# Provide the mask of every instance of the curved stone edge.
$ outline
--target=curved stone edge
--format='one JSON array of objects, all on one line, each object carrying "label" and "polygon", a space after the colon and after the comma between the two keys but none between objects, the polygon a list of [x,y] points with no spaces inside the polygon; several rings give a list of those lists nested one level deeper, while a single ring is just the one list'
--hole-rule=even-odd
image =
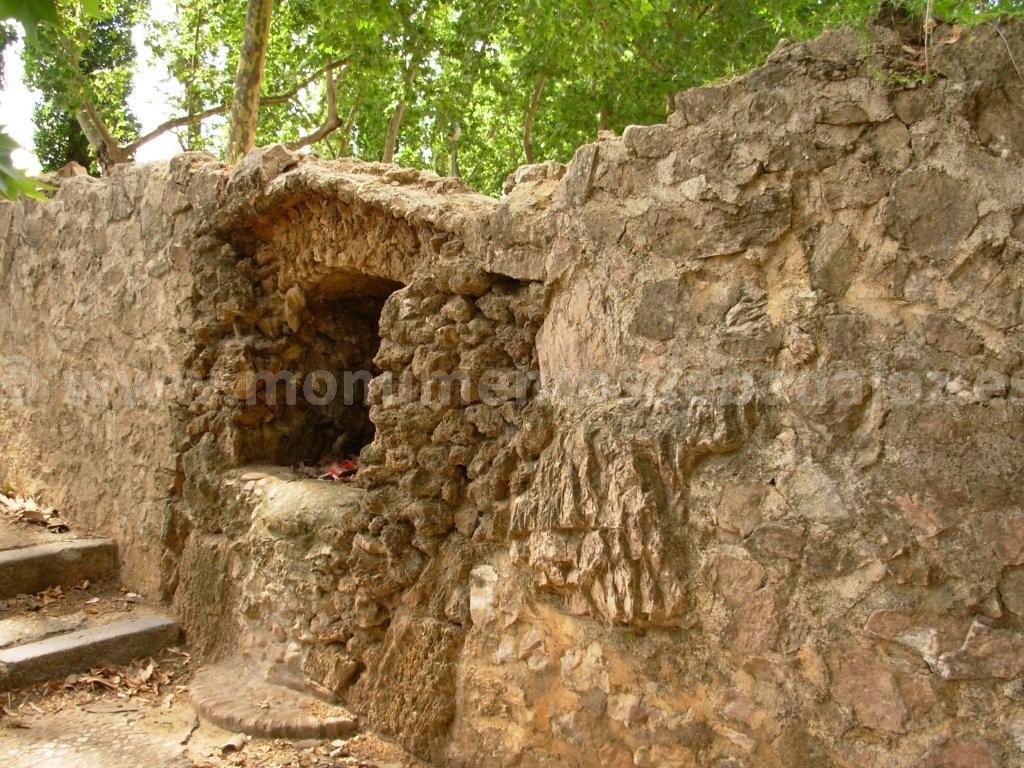
[{"label": "curved stone edge", "polygon": [[[259,681],[256,676],[235,664],[229,663],[201,670],[190,685],[190,695],[193,705],[203,718],[224,729],[264,738],[299,739],[319,738],[324,739],[348,737],[358,731],[358,719],[337,706],[338,714],[325,717],[299,711],[299,701],[306,700],[312,703],[317,701],[277,685]],[[260,689],[281,699],[282,707],[278,710],[260,706],[252,693]]]}]

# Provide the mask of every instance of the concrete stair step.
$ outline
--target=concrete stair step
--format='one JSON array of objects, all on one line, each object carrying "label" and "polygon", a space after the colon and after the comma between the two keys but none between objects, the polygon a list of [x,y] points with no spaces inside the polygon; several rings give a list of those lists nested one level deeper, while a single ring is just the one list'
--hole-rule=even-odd
[{"label": "concrete stair step", "polygon": [[0,519],[0,550],[5,550],[41,544],[66,541],[92,537],[71,531],[57,532],[35,525],[16,525],[5,519]]},{"label": "concrete stair step", "polygon": [[258,737],[290,739],[337,738],[351,736],[358,728],[358,719],[344,707],[328,704],[316,698],[270,682],[240,659],[206,668],[197,673],[190,687],[193,704],[202,717],[222,728]]},{"label": "concrete stair step", "polygon": [[55,586],[70,587],[87,580],[95,581],[111,576],[116,569],[116,549],[113,541],[106,539],[79,539],[41,544],[0,551],[0,599],[7,599],[22,594],[34,594]]},{"label": "concrete stair step", "polygon": [[[115,593],[96,593],[89,592],[78,596],[78,600],[68,606],[62,605],[61,599],[56,600],[42,611],[13,613],[6,615],[0,610],[0,650],[42,640],[53,636],[96,627],[138,617],[156,615],[157,611],[151,606],[121,602],[122,609],[111,609],[111,605],[120,597]],[[92,610],[90,605],[81,603],[81,598],[84,594],[94,595],[96,599],[104,601]]]},{"label": "concrete stair step", "polygon": [[72,673],[83,672],[104,662],[123,664],[135,659],[154,655],[163,649],[177,643],[180,636],[179,626],[172,620],[161,615],[149,614],[115,620],[82,629],[22,643],[0,650],[0,691],[10,690],[45,681],[61,679]]},{"label": "concrete stair step", "polygon": [[88,617],[82,610],[63,615],[21,615],[0,619],[0,650],[27,643],[45,639],[52,636],[82,629],[86,626]]}]

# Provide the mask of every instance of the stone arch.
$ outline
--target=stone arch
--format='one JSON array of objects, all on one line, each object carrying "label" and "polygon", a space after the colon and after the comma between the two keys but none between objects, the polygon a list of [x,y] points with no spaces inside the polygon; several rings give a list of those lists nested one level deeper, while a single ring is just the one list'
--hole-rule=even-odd
[{"label": "stone arch", "polygon": [[[277,464],[322,463],[328,460],[353,459],[372,439],[375,430],[370,420],[366,384],[378,372],[373,361],[380,344],[379,320],[388,298],[441,263],[459,259],[496,202],[471,192],[456,180],[386,166],[345,161],[329,164],[300,161],[279,148],[269,148],[241,163],[228,182],[215,227],[240,259],[239,270],[250,280],[256,294],[257,342],[244,367],[263,399],[252,412],[241,457],[244,462],[267,461]],[[284,387],[283,396],[294,402],[268,402],[267,383]],[[267,356],[260,353],[263,348],[277,349]],[[277,377],[289,374],[295,377],[285,382]]]}]

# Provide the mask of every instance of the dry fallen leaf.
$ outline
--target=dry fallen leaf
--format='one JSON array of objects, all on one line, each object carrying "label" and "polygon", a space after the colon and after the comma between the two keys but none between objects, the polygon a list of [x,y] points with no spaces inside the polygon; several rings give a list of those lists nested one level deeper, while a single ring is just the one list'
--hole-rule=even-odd
[{"label": "dry fallen leaf", "polygon": [[80,683],[95,684],[100,685],[110,690],[115,690],[120,682],[120,679],[116,677],[111,680],[106,679],[102,677],[93,675],[87,675],[79,678],[78,682]]},{"label": "dry fallen leaf", "polygon": [[166,649],[167,651],[183,658],[182,663],[186,665],[191,663],[191,654],[175,647]]},{"label": "dry fallen leaf", "polygon": [[48,517],[42,510],[36,509],[22,509],[19,514],[19,521],[43,525],[48,525]]},{"label": "dry fallen leaf", "polygon": [[155,668],[155,662],[150,658],[147,664],[134,679],[134,680],[141,684],[148,682],[153,675]]},{"label": "dry fallen leaf", "polygon": [[32,499],[25,497],[14,497],[4,494],[0,494],[0,508],[15,517],[15,521],[44,526],[54,532],[61,532],[69,530],[67,525],[59,516],[59,512],[53,507],[42,507]]}]

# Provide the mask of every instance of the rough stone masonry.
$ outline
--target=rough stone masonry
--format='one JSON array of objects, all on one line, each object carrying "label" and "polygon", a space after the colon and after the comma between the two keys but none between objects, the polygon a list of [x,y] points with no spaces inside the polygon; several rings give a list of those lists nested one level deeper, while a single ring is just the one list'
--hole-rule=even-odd
[{"label": "rough stone masonry", "polygon": [[[1024,193],[1024,27],[1008,24],[936,33],[927,74],[913,60],[915,42],[890,29],[832,31],[811,42],[779,46],[764,66],[737,80],[680,93],[666,125],[633,126],[580,148],[571,162],[519,168],[500,202],[473,193],[456,180],[383,165],[299,158],[278,147],[252,153],[234,169],[191,153],[164,164],[119,167],[108,179],[69,178],[50,201],[0,205],[1,480],[43,495],[77,523],[120,540],[126,581],[172,603],[194,646],[213,660],[236,655],[262,675],[345,703],[375,728],[440,766],[713,766],[717,768],[1011,768],[1024,765]],[[306,478],[301,468],[359,453],[359,473],[347,484]],[[357,370],[375,377],[342,404],[324,373]]]}]

